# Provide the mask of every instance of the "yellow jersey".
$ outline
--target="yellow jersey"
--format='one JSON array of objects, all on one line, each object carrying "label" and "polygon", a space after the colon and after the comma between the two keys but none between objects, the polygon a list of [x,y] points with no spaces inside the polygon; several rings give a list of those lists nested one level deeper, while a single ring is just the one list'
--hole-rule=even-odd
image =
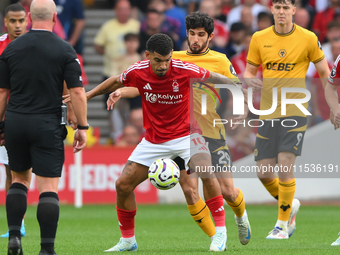
[{"label": "yellow jersey", "polygon": [[[280,34],[276,32],[274,26],[265,29],[254,34],[251,41],[247,58],[248,63],[257,67],[262,63],[263,73],[263,88],[261,94],[260,110],[267,110],[271,108],[272,104],[272,90],[275,86],[278,90],[277,100],[278,104],[275,112],[269,115],[260,116],[260,119],[270,119],[294,116],[301,116],[305,117],[305,114],[293,104],[287,104],[286,115],[281,115],[281,88],[294,87],[302,88],[306,89],[305,78],[310,62],[316,63],[320,61],[325,57],[318,39],[314,33],[293,23],[293,29],[288,34]],[[292,99],[303,98],[306,96],[302,93],[287,93],[286,98]],[[308,109],[308,103],[304,103],[304,107]]]},{"label": "yellow jersey", "polygon": [[[202,135],[209,138],[216,139],[226,139],[225,134],[225,129],[223,124],[219,124],[213,125],[215,119],[221,119],[221,117],[217,114],[216,109],[216,105],[215,101],[218,101],[216,93],[218,94],[220,90],[211,85],[215,92],[213,91],[208,87],[202,84],[197,83],[193,85],[194,116],[199,125],[202,130]],[[180,59],[180,60],[193,63],[198,66],[206,69],[212,72],[218,73],[223,75],[231,79],[236,83],[241,83],[231,63],[226,56],[227,55],[208,49],[205,52],[197,54],[190,53],[186,51],[174,51],[172,57],[174,59]],[[207,94],[206,90],[210,93],[207,96],[207,114],[202,116],[201,109],[201,98],[202,94]],[[214,99],[211,97],[212,95]]]}]

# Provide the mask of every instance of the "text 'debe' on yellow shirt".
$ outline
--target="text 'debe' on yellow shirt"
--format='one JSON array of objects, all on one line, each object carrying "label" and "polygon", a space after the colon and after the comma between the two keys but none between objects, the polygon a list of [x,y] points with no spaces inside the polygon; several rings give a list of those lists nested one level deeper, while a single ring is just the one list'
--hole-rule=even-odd
[{"label": "text 'debe' on yellow shirt", "polygon": [[[260,119],[269,119],[293,116],[305,116],[294,104],[287,104],[287,115],[281,115],[281,88],[293,87],[306,88],[305,79],[310,62],[316,63],[320,61],[324,58],[324,54],[316,36],[314,33],[294,24],[292,31],[286,34],[280,34],[276,32],[273,26],[261,31],[255,33],[252,38],[247,58],[248,63],[257,67],[262,64],[263,72],[263,89],[261,93],[261,97],[260,110],[267,110],[271,108],[272,104],[272,90],[275,86],[278,90],[278,105],[274,113],[264,116],[260,116]],[[301,93],[287,93],[286,98],[292,99],[303,98],[306,96]],[[304,107],[308,108],[308,103],[304,103]]]}]

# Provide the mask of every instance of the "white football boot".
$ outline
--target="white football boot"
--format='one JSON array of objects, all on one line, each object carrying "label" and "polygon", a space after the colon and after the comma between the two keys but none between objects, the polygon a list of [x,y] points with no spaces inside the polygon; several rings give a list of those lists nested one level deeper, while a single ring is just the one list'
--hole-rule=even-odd
[{"label": "white football boot", "polygon": [[210,246],[210,251],[217,251],[215,252],[225,251],[227,248],[226,244],[227,240],[227,235],[226,231],[224,232],[216,232],[213,238],[212,242]]},{"label": "white football boot", "polygon": [[238,228],[238,233],[239,239],[242,245],[245,245],[249,243],[251,236],[251,229],[249,221],[247,216],[247,212],[245,209],[244,215],[240,218],[238,218],[235,214],[235,218],[236,224]]},{"label": "white football boot", "polygon": [[296,224],[295,220],[297,212],[299,211],[300,205],[301,205],[299,200],[294,198],[292,204],[292,208],[289,219],[288,224],[287,230],[288,232],[289,237],[291,237],[293,234],[296,228]]},{"label": "white football boot", "polygon": [[120,238],[120,240],[118,244],[113,247],[109,249],[104,251],[105,252],[114,252],[131,251],[137,251],[138,247],[136,241],[131,242],[127,241],[123,238]]}]

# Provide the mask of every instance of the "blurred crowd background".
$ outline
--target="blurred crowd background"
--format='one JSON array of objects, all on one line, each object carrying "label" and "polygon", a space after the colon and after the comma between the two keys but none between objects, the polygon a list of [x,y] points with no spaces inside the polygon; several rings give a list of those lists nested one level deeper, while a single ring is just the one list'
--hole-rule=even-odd
[{"label": "blurred crowd background", "polygon": [[[96,53],[103,56],[103,66],[100,74],[102,81],[113,75],[118,75],[134,63],[143,59],[146,42],[152,35],[160,32],[168,34],[174,40],[175,50],[187,50],[185,18],[189,12],[200,11],[208,13],[214,20],[215,24],[214,37],[209,46],[210,49],[226,54],[233,65],[241,81],[246,65],[246,59],[250,41],[253,34],[257,31],[265,29],[273,25],[273,18],[270,10],[271,0],[100,0],[54,0],[57,6],[58,20],[54,30],[57,35],[66,40],[75,48],[81,60],[84,54],[84,36],[86,32],[86,10],[99,9],[112,10],[112,17],[100,25],[93,39],[93,47]],[[296,0],[296,13],[293,21],[298,25],[314,32],[318,36],[330,68],[340,53],[340,0]],[[123,99],[119,101],[109,115],[110,133],[105,143],[115,146],[123,147],[136,145],[144,135],[141,97],[131,99]],[[309,127],[329,119],[329,109],[325,100],[322,86],[318,79],[318,74],[312,64],[307,73],[307,86],[312,93],[309,110],[312,114],[307,122]],[[231,130],[230,125],[226,125],[227,141],[234,161],[253,152],[255,143],[256,129],[246,126]],[[219,105],[218,112],[222,119],[230,120],[232,116],[232,97],[227,93],[222,93],[223,107]],[[31,0],[0,0],[0,32],[5,34],[6,28],[3,23],[4,9],[10,4],[20,2],[28,12]],[[260,92],[254,97],[254,106],[259,110]],[[106,97],[103,102],[102,110],[106,111]],[[258,116],[249,115],[249,119],[254,119]],[[84,86],[88,83],[85,73]],[[261,71],[257,73],[261,79]],[[88,65],[85,60],[84,66]]]}]

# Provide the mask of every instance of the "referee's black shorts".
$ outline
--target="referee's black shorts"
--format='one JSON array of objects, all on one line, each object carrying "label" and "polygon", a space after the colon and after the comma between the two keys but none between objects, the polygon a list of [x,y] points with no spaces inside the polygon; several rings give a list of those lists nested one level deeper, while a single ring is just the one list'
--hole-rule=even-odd
[{"label": "referee's black shorts", "polygon": [[64,147],[63,140],[65,139],[67,132],[65,126],[60,125],[60,117],[56,114],[23,114],[10,112],[6,112],[5,121],[5,144],[9,158],[9,164],[12,171],[19,172],[25,171],[32,167],[34,173],[39,176],[46,177],[60,177],[64,161]]}]

